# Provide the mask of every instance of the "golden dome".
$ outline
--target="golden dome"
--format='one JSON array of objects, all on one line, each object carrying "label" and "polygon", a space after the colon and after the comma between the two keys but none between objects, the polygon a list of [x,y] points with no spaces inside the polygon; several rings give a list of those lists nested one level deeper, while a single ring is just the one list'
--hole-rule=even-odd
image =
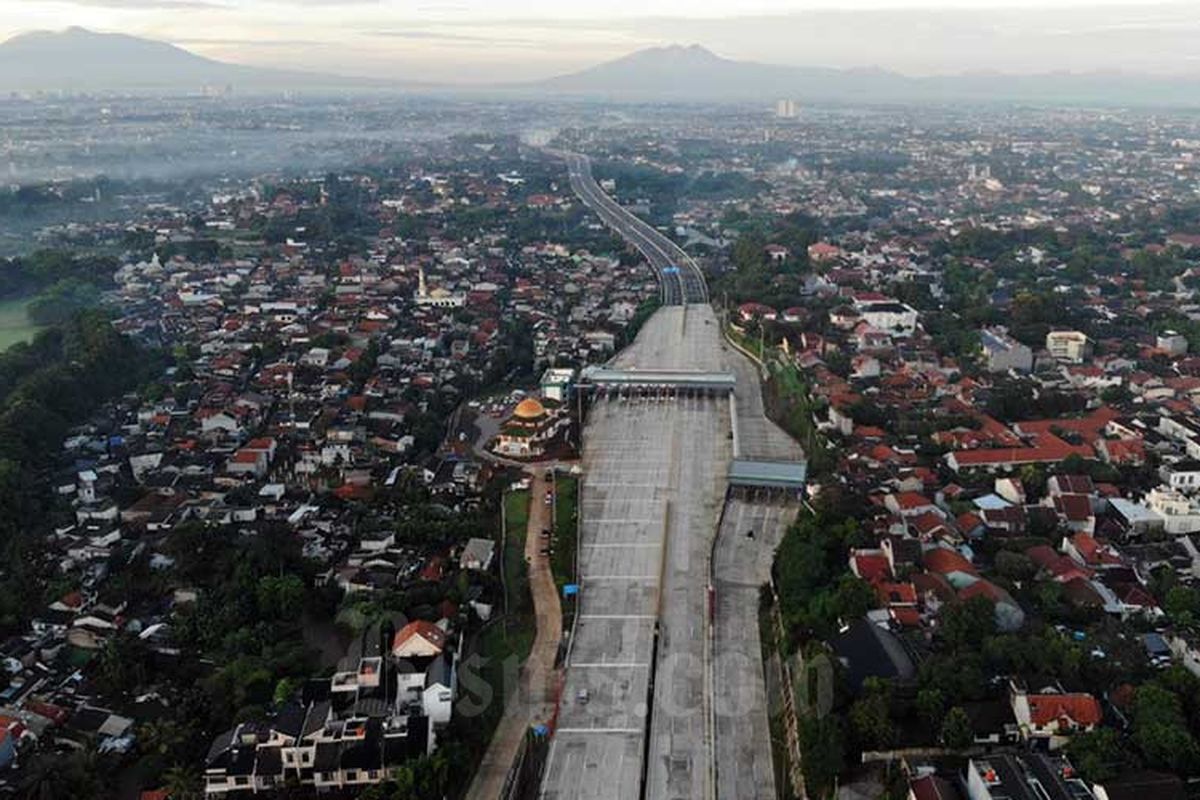
[{"label": "golden dome", "polygon": [[540,401],[532,397],[528,397],[520,402],[514,410],[513,415],[515,418],[525,420],[534,420],[539,418],[545,414],[546,410]]}]

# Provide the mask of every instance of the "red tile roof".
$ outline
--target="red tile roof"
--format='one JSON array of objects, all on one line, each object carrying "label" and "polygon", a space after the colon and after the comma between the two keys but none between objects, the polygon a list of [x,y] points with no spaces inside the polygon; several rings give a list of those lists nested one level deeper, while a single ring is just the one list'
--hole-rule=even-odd
[{"label": "red tile roof", "polygon": [[1086,495],[1076,494],[1063,494],[1054,498],[1054,506],[1059,515],[1072,522],[1084,522],[1094,517],[1090,497]]},{"label": "red tile roof", "polygon": [[409,623],[395,634],[393,641],[393,650],[399,649],[406,643],[415,636],[419,636],[440,651],[446,646],[446,635],[444,631],[433,623],[423,620],[416,620]]},{"label": "red tile roof", "polygon": [[890,564],[885,556],[879,554],[857,553],[852,556],[852,570],[857,576],[870,583],[875,583],[885,580],[891,576]]},{"label": "red tile roof", "polygon": [[894,496],[899,508],[903,510],[910,510],[927,506],[931,506],[934,504],[927,497],[917,492],[903,492]]},{"label": "red tile roof", "polygon": [[944,575],[954,572],[962,572],[976,576],[977,571],[969,560],[956,551],[946,547],[934,547],[925,551],[923,558],[924,566],[928,571]]},{"label": "red tile roof", "polygon": [[1083,693],[1075,694],[1056,694],[1032,695],[1028,697],[1032,722],[1039,727],[1045,727],[1061,720],[1068,720],[1078,725],[1087,727],[1099,724],[1102,718],[1102,711],[1098,702],[1092,695]]},{"label": "red tile roof", "polygon": [[916,590],[912,583],[886,582],[876,584],[876,595],[884,605],[914,605],[918,602]]},{"label": "red tile roof", "polygon": [[1094,537],[1086,533],[1080,532],[1073,535],[1070,540],[1076,551],[1084,558],[1085,562],[1091,565],[1107,565],[1116,566],[1124,563],[1120,557],[1107,546],[1102,544]]},{"label": "red tile roof", "polygon": [[993,603],[1013,603],[1011,596],[1004,589],[985,579],[980,579],[959,592],[959,599],[966,600],[980,596],[985,597]]},{"label": "red tile roof", "polygon": [[1055,551],[1047,545],[1043,544],[1028,548],[1025,553],[1034,563],[1051,574],[1059,581],[1063,582],[1077,578],[1091,578],[1091,572],[1085,568],[1080,566],[1072,559]]},{"label": "red tile roof", "polygon": [[939,533],[949,533],[946,520],[940,513],[932,510],[915,516],[909,519],[910,524],[920,538],[927,540]]}]

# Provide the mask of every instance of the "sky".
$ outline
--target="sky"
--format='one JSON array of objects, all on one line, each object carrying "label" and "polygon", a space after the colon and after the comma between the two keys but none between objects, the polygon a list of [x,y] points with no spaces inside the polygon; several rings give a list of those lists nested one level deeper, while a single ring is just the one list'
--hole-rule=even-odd
[{"label": "sky", "polygon": [[804,66],[877,67],[914,75],[991,71],[1016,73],[1113,71],[1200,76],[1200,0],[797,0],[0,0],[0,39],[24,32],[78,26],[169,41],[205,56],[233,62],[353,75],[444,82],[485,82],[535,79],[573,71],[650,46],[699,43],[728,58]]}]

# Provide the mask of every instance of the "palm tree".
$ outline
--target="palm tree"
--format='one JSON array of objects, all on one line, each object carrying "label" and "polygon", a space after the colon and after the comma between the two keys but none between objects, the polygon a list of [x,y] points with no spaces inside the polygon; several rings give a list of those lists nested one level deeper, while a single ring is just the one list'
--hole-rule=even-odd
[{"label": "palm tree", "polygon": [[70,754],[66,757],[50,753],[39,754],[28,768],[20,790],[20,796],[26,800],[56,800],[67,797],[98,797],[104,794],[101,767],[94,749]]},{"label": "palm tree", "polygon": [[47,753],[36,756],[27,769],[21,783],[20,794],[24,800],[54,800],[65,795],[65,780],[54,757]]}]

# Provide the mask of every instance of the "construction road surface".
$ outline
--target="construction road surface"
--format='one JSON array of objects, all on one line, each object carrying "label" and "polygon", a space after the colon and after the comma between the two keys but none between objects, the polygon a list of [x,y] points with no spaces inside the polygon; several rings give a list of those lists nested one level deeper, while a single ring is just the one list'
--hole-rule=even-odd
[{"label": "construction road surface", "polygon": [[[644,780],[648,798],[703,798],[711,796],[712,745],[709,727],[705,631],[708,558],[725,487],[731,448],[727,397],[682,396],[672,399],[598,399],[589,411],[583,447],[584,480],[581,493],[580,612],[571,648],[558,726],[552,743],[542,790],[545,798],[639,798]],[[699,368],[720,358],[712,310],[705,306],[663,308],[618,360],[667,368]],[[683,314],[687,313],[689,332],[683,333]],[[674,354],[663,344],[677,342]]]},{"label": "construction road surface", "polygon": [[609,363],[616,369],[685,370],[732,373],[738,379],[733,397],[667,392],[642,397],[599,396],[590,405],[583,436],[583,481],[580,494],[579,614],[569,648],[558,726],[551,742],[540,795],[551,800],[700,800],[776,796],[758,627],[758,591],[769,575],[774,550],[796,513],[795,501],[753,492],[727,498],[731,459],[802,460],[802,449],[764,416],[759,368],[725,342],[700,270],[674,243],[618,205],[595,185],[586,157],[560,153],[568,162],[573,190],[602,220],[644,254],[659,278],[664,305],[647,321],[634,342]]}]

